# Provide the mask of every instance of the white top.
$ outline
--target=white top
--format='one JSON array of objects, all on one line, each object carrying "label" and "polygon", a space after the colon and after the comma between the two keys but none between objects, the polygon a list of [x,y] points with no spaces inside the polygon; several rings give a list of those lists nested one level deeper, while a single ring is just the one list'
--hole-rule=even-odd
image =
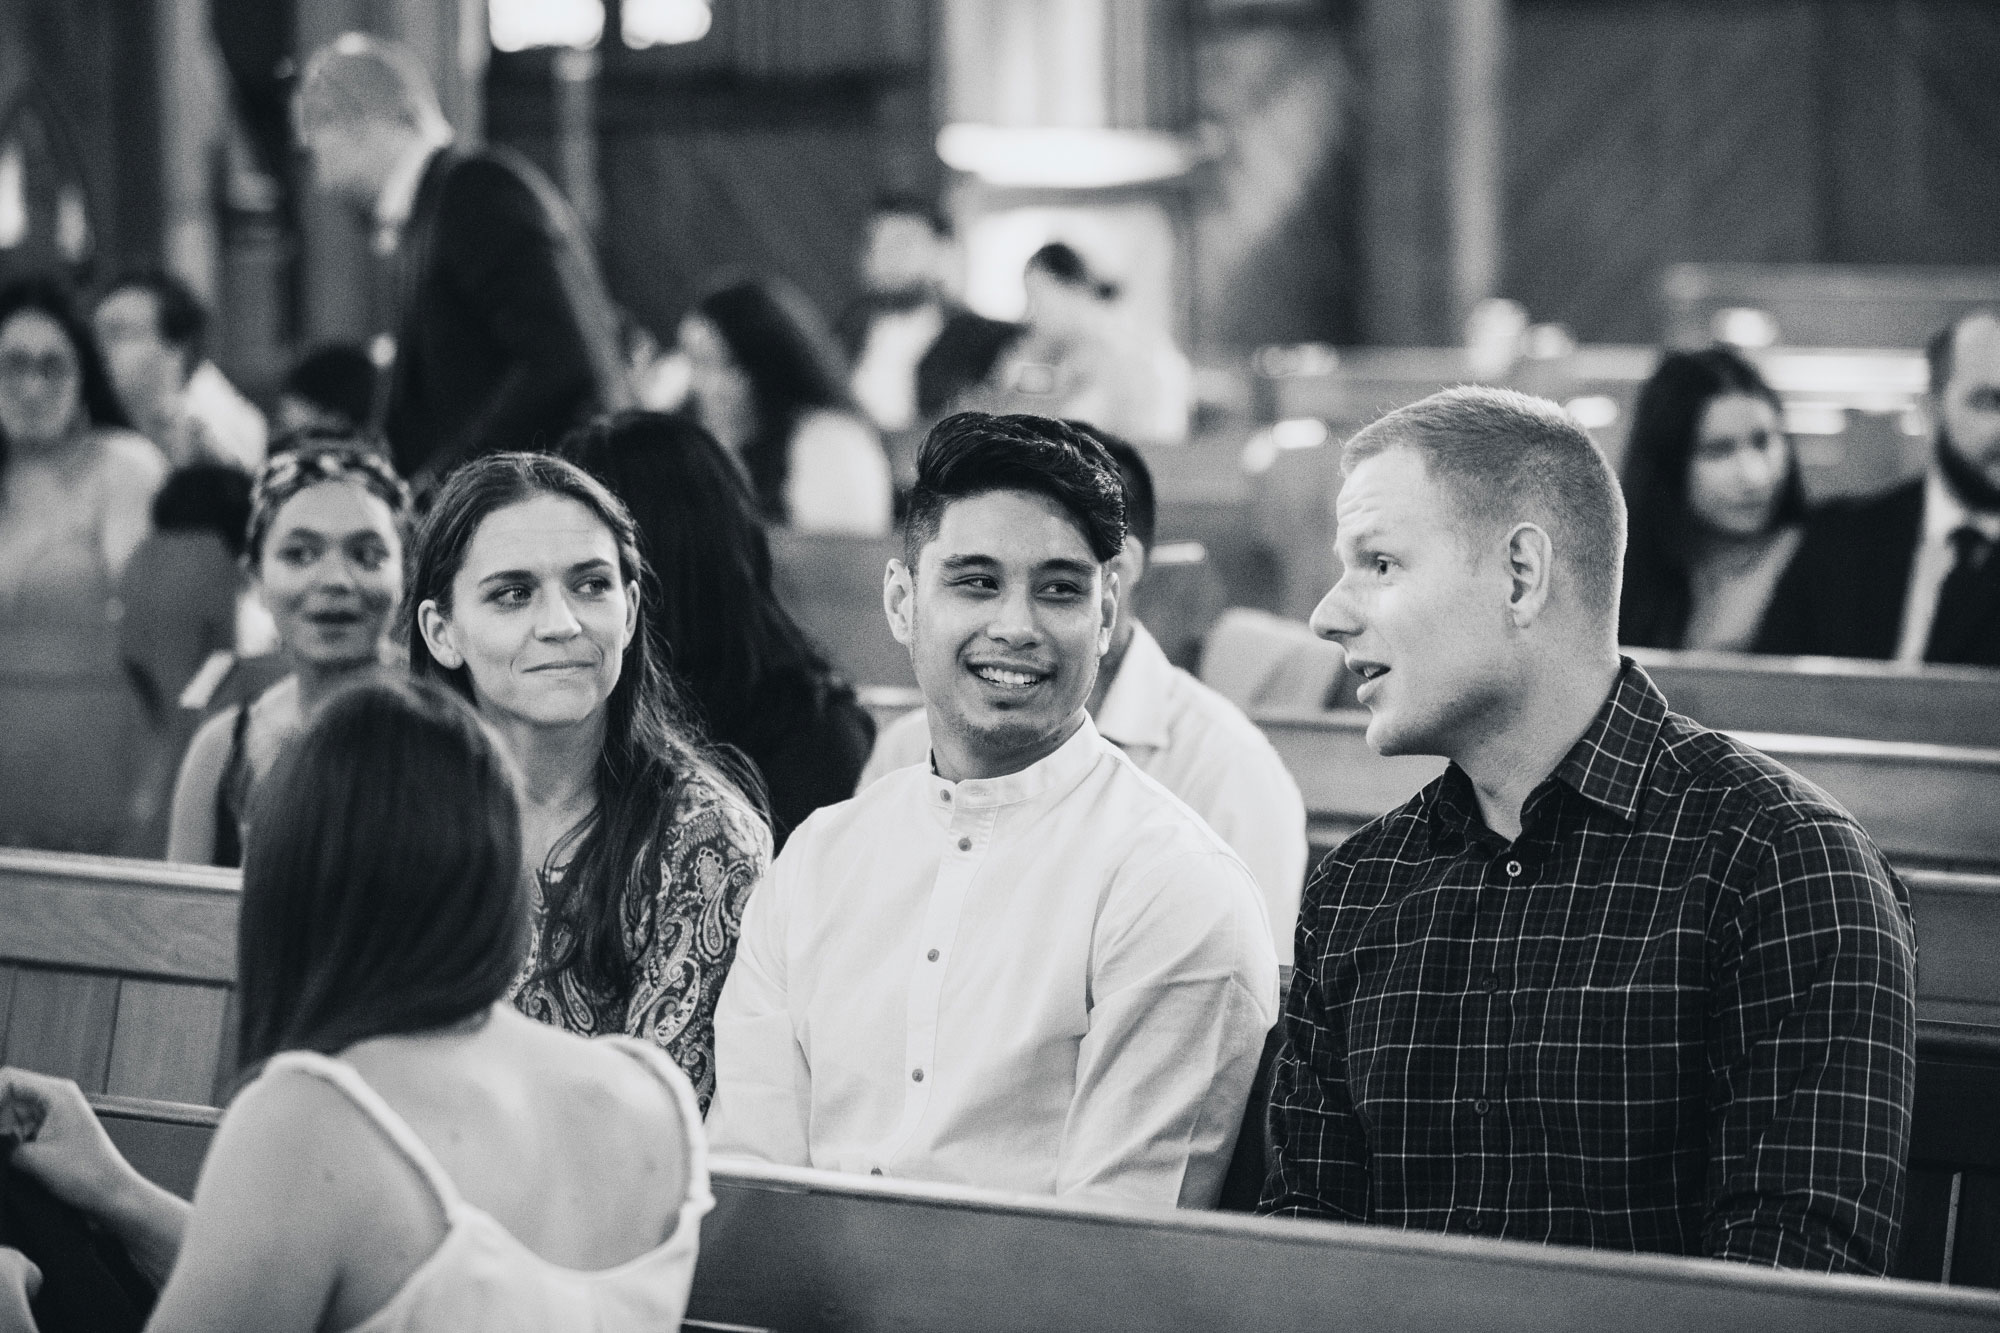
[{"label": "white top", "polygon": [[1949,535],[1967,524],[1980,529],[1990,540],[2000,540],[2000,514],[1971,512],[1954,494],[1934,465],[1926,477],[1923,519],[1904,606],[1901,632],[1895,662],[1920,664],[1930,636],[1942,587],[1957,558]]},{"label": "white top", "polygon": [[262,1078],[285,1068],[317,1076],[339,1090],[374,1123],[434,1191],[448,1226],[443,1242],[383,1307],[353,1328],[352,1333],[452,1333],[455,1329],[491,1333],[618,1333],[680,1328],[697,1261],[700,1219],[713,1207],[701,1139],[700,1120],[691,1085],[670,1060],[646,1043],[624,1038],[605,1038],[640,1061],[668,1088],[688,1138],[690,1181],[673,1233],[662,1245],[626,1263],[594,1272],[566,1268],[539,1257],[485,1212],[465,1200],[420,1137],[349,1064],[315,1053],[290,1050],[270,1059]]},{"label": "white top", "polygon": [[255,476],[265,460],[269,430],[263,413],[248,400],[211,361],[204,360],[193,372],[183,390],[182,402],[185,415],[194,423],[204,443],[222,460],[231,462]]},{"label": "white top", "polygon": [[819,810],[797,829],[746,909],[736,959],[716,1012],[717,1093],[707,1123],[712,1152],[773,1162],[1047,1194],[1086,1194],[1164,1206],[1211,1207],[1218,1197],[1265,1037],[1278,1012],[1277,972],[1261,898],[1241,861],[1188,809],[1102,738],[1088,720],[1052,755],[1012,776],[952,783],[916,767],[895,772],[849,801]]},{"label": "white top", "polygon": [[789,447],[789,476],[784,490],[790,528],[803,532],[877,536],[888,534],[893,522],[893,485],[888,458],[872,428],[850,413],[822,409],[808,414],[796,426]]},{"label": "white top", "polygon": [[[1241,856],[1263,891],[1278,963],[1289,966],[1293,961],[1295,927],[1308,857],[1305,807],[1298,787],[1263,733],[1231,701],[1171,663],[1145,627],[1135,624],[1132,640],[1094,721],[1100,733],[1207,822]],[[894,770],[929,761],[927,714],[920,707],[881,730],[859,784],[863,788]]]}]

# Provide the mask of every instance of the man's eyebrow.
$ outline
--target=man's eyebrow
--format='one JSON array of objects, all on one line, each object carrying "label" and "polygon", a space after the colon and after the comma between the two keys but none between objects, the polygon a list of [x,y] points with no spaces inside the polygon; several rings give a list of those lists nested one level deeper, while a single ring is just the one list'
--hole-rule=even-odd
[{"label": "man's eyebrow", "polygon": [[999,563],[994,557],[975,553],[944,556],[937,562],[944,570],[984,569],[994,567]]},{"label": "man's eyebrow", "polygon": [[1058,557],[1043,562],[1037,569],[1042,573],[1067,573],[1086,579],[1099,570],[1100,566],[1093,562],[1089,562],[1063,557]]}]

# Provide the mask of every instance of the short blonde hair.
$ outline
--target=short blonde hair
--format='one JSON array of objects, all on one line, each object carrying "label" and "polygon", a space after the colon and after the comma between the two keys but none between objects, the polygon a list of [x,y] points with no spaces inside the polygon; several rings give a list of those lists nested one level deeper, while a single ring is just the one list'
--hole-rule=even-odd
[{"label": "short blonde hair", "polygon": [[313,54],[306,63],[294,107],[295,125],[301,138],[322,127],[388,123],[428,134],[450,129],[431,81],[418,59],[402,45],[360,32],[347,32]]},{"label": "short blonde hair", "polygon": [[1617,623],[1628,518],[1622,492],[1604,456],[1590,436],[1556,403],[1511,390],[1469,386],[1445,390],[1383,416],[1350,439],[1342,456],[1342,472],[1350,472],[1361,462],[1394,447],[1408,447],[1424,461],[1429,472],[1455,499],[1461,516],[1469,522],[1508,526],[1525,520],[1544,524],[1555,543],[1559,567],[1568,569],[1585,609]]}]

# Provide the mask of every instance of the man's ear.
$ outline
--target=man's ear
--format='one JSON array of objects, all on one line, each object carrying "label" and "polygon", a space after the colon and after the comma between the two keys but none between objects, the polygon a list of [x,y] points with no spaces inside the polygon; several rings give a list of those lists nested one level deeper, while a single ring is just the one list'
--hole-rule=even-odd
[{"label": "man's ear", "polygon": [[1098,641],[1097,653],[1100,657],[1109,651],[1121,593],[1119,573],[1115,561],[1106,565],[1102,578],[1102,594],[1100,602],[1100,623],[1097,637]]},{"label": "man's ear", "polygon": [[913,646],[915,609],[915,571],[906,566],[901,559],[892,558],[887,562],[883,588],[883,608],[893,637],[906,647]]},{"label": "man's ear", "polygon": [[416,621],[425,644],[434,659],[447,670],[455,670],[464,665],[464,657],[454,642],[454,628],[449,618],[442,610],[435,599],[425,599],[416,610]]},{"label": "man's ear", "polygon": [[1114,556],[1108,567],[1119,574],[1121,598],[1131,598],[1147,572],[1147,556],[1144,546],[1137,537],[1128,534],[1124,540],[1121,550]]},{"label": "man's ear", "polygon": [[1550,597],[1554,555],[1553,544],[1546,530],[1534,523],[1516,524],[1508,536],[1506,554],[1509,579],[1509,613],[1516,627],[1524,629],[1533,624],[1546,609]]}]

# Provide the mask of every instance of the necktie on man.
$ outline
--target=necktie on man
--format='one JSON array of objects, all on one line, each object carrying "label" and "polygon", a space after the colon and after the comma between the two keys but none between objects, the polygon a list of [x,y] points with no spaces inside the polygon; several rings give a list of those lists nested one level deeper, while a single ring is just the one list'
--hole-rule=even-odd
[{"label": "necktie on man", "polygon": [[1948,536],[1956,558],[1941,588],[1924,657],[1927,662],[1947,663],[1968,661],[1969,633],[1992,607],[1985,604],[1994,597],[1993,589],[1982,586],[1984,567],[1995,542],[1977,527],[1967,524],[1952,531]]}]

